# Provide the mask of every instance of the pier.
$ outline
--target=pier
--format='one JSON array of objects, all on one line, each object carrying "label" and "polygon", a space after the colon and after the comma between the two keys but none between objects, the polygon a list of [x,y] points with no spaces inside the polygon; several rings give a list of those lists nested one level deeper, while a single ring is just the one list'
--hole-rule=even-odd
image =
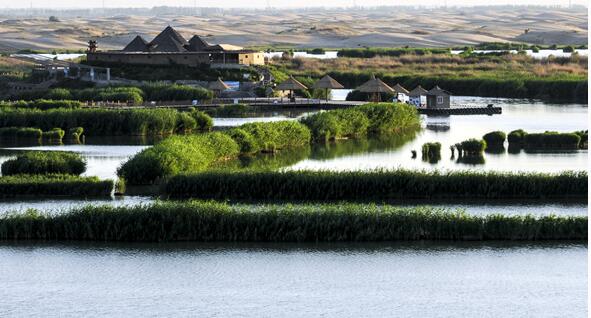
[{"label": "pier", "polygon": [[[295,100],[276,98],[243,98],[239,99],[216,99],[213,103],[199,104],[193,105],[190,101],[145,103],[141,105],[129,105],[121,103],[97,102],[84,107],[93,108],[128,109],[149,108],[172,108],[180,110],[192,107],[203,110],[213,109],[223,107],[240,104],[252,107],[254,111],[293,110],[301,110],[305,109],[316,110],[328,110],[346,108],[362,105],[368,103],[360,101],[340,101],[299,98]],[[433,116],[466,115],[493,115],[502,113],[502,108],[490,105],[486,106],[479,106],[461,105],[448,108],[427,108],[421,107],[416,109],[422,114]]]}]

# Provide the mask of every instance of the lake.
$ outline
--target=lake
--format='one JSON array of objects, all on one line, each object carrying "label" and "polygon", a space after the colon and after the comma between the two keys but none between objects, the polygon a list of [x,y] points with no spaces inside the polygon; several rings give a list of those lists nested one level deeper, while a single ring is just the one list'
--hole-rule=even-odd
[{"label": "lake", "polygon": [[156,316],[243,317],[248,316],[271,317],[503,317],[587,317],[587,246],[583,244],[557,243],[430,243],[330,244],[215,244],[191,243],[146,244],[3,242],[0,246],[0,316],[58,316],[62,317],[103,316],[135,317]]},{"label": "lake", "polygon": [[[479,105],[494,104],[503,108],[503,114],[490,116],[480,115],[437,117],[423,116],[423,130],[412,140],[387,139],[383,140],[353,140],[325,145],[316,145],[308,151],[299,151],[289,158],[287,166],[293,169],[320,169],[341,170],[362,169],[366,170],[403,168],[412,169],[519,171],[557,172],[567,170],[587,170],[588,151],[528,153],[522,150],[517,153],[485,153],[483,163],[458,162],[457,158],[451,159],[451,152],[448,146],[470,138],[481,138],[484,134],[494,130],[501,130],[507,133],[516,129],[523,129],[530,132],[542,132],[548,130],[567,132],[588,129],[587,116],[588,106],[580,104],[557,104],[521,99],[466,97],[455,96],[452,102],[458,104]],[[113,141],[124,145],[112,145],[106,138],[87,138],[87,145],[73,145],[18,147],[6,147],[0,150],[0,163],[13,157],[20,150],[61,150],[79,152],[88,159],[88,169],[85,175],[94,175],[104,178],[115,178],[117,168],[136,153],[148,147],[153,141],[149,140],[135,140],[127,142],[116,139]],[[215,124],[219,126],[235,126],[249,122],[283,120],[294,120],[310,113],[309,110],[298,112],[277,110],[279,111],[263,113],[259,117],[245,118],[214,118]],[[442,143],[442,158],[437,164],[421,161],[420,150],[423,143],[436,141]],[[419,152],[418,158],[412,159],[411,150]]]}]

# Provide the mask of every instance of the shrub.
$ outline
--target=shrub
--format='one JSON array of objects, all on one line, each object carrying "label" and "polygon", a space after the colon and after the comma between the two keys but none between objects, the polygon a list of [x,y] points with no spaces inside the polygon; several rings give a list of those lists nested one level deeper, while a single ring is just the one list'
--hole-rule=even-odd
[{"label": "shrub", "polygon": [[584,216],[507,216],[503,215],[475,216],[463,212],[427,207],[402,207],[386,205],[349,204],[345,203],[331,204],[268,205],[253,207],[249,205],[231,205],[223,203],[194,201],[190,202],[159,202],[147,205],[126,207],[94,206],[75,208],[64,214],[52,215],[41,214],[34,211],[24,214],[0,216],[0,240],[85,240],[108,241],[187,241],[302,242],[325,242],[423,240],[572,240],[586,241],[588,236],[588,218]]},{"label": "shrub", "polygon": [[186,113],[179,112],[177,115],[176,125],[175,130],[175,132],[186,133],[190,132],[196,129],[197,123],[195,119],[190,115]]},{"label": "shrub", "polygon": [[238,127],[248,134],[251,135],[254,142],[254,152],[273,152],[281,149],[306,145],[310,144],[311,136],[310,130],[304,125],[298,122],[292,121],[277,121],[279,122],[256,123],[248,123]]},{"label": "shrub", "polygon": [[527,134],[524,130],[520,129],[519,130],[515,130],[510,132],[507,139],[508,139],[509,144],[523,145],[525,142],[525,137]]},{"label": "shrub", "polygon": [[427,143],[423,144],[422,149],[422,160],[427,161],[434,163],[438,162],[441,158],[441,144],[438,142],[429,142],[431,143]]},{"label": "shrub", "polygon": [[228,158],[236,157],[239,153],[239,147],[229,135],[218,132],[199,135],[179,136],[170,137],[158,143],[153,147],[144,150],[137,154],[128,161],[123,164],[118,170],[118,175],[125,180],[127,184],[135,185],[140,184],[151,184],[157,182],[163,178],[183,172],[196,172],[204,170],[214,162]]},{"label": "shrub", "polygon": [[[52,109],[45,111],[26,109],[0,111],[0,126],[9,127],[38,127],[44,130],[56,127],[65,130],[77,127],[83,127],[88,135],[157,135],[173,133],[178,126],[177,121],[183,117],[178,117],[178,111],[171,109],[144,109],[122,110],[96,109]],[[197,115],[201,121],[197,127],[203,127],[211,124],[211,118],[204,114]]]},{"label": "shrub", "polygon": [[251,134],[240,128],[235,128],[228,131],[228,135],[238,144],[240,148],[240,152],[246,154],[255,153],[258,151],[257,142]]},{"label": "shrub", "polygon": [[552,198],[574,198],[587,199],[587,172],[566,172],[558,174],[528,173],[503,173],[493,172],[483,173],[467,171],[450,172],[394,170],[395,171],[346,171],[342,172],[328,171],[242,171],[236,172],[210,171],[189,175],[178,175],[171,178],[165,185],[165,194],[172,198],[190,198],[232,200],[347,200],[367,201],[416,198],[426,199],[443,198],[447,199],[458,198],[516,199],[521,198],[543,199]]},{"label": "shrub", "polygon": [[81,177],[69,175],[59,175],[51,174],[49,175],[22,175],[6,176],[0,177],[0,198],[11,198],[21,196],[32,196],[36,197],[43,196],[59,196],[78,197],[101,196],[110,196],[113,188],[113,180],[100,180],[96,177]]},{"label": "shrub", "polygon": [[0,138],[5,140],[22,139],[26,139],[37,140],[41,139],[43,133],[41,129],[28,127],[2,127],[0,130]]},{"label": "shrub", "polygon": [[65,134],[64,130],[63,130],[60,128],[54,128],[50,130],[43,132],[42,135],[43,138],[48,139],[53,141],[57,141],[61,142]]},{"label": "shrub", "polygon": [[203,112],[194,110],[189,113],[189,115],[195,119],[196,123],[196,128],[200,131],[210,131],[213,127],[213,120],[210,116]]},{"label": "shrub", "polygon": [[504,143],[506,138],[506,134],[504,132],[500,131],[494,131],[484,135],[482,138],[486,143],[488,147],[496,147],[503,146]]},{"label": "shrub", "polygon": [[368,132],[378,134],[396,133],[411,130],[416,130],[420,129],[420,118],[415,107],[411,105],[399,103],[392,104],[384,103],[379,103],[377,104],[367,104],[354,108],[366,114],[369,122]]},{"label": "shrub", "polygon": [[583,149],[587,149],[588,147],[588,130],[584,130],[573,132],[576,134],[580,137],[580,139],[579,148]]},{"label": "shrub", "polygon": [[529,148],[558,148],[575,149],[579,149],[579,145],[581,138],[580,136],[574,133],[543,132],[545,133],[528,133],[525,137],[525,146]]},{"label": "shrub", "polygon": [[37,151],[27,152],[17,156],[17,158],[6,161],[1,165],[2,175],[33,174],[62,174],[81,175],[86,169],[86,161],[78,154],[69,152],[49,151],[44,152]]},{"label": "shrub", "polygon": [[354,138],[364,136],[368,133],[370,122],[366,114],[355,107],[352,108],[336,110],[325,112],[321,112],[304,118],[300,121],[310,129],[314,140],[323,140],[325,141],[348,137],[349,138]]},{"label": "shrub", "polygon": [[46,100],[47,99],[54,100],[68,100],[72,99],[72,96],[71,91],[65,88],[52,88],[54,89],[50,89],[45,95]]},{"label": "shrub", "polygon": [[70,139],[77,141],[79,141],[79,138],[83,135],[84,131],[83,127],[73,127],[75,128],[70,128],[68,131],[68,135]]},{"label": "shrub", "polygon": [[142,86],[142,89],[145,93],[146,100],[155,101],[178,101],[201,100],[209,100],[214,97],[212,91],[199,87],[194,87],[185,85],[171,84],[161,84],[157,83],[155,84],[150,84]]},{"label": "shrub", "polygon": [[468,156],[473,155],[481,155],[484,150],[485,150],[486,146],[486,142],[483,140],[474,139],[470,139],[465,141],[461,142],[461,147],[463,154]]}]

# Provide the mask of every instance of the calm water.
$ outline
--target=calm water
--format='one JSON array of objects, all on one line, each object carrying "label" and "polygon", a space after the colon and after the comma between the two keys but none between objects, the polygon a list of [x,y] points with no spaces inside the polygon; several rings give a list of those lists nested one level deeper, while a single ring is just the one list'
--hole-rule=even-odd
[{"label": "calm water", "polygon": [[[343,170],[408,168],[413,169],[463,170],[528,171],[556,172],[567,170],[587,170],[588,153],[586,150],[570,152],[546,153],[510,153],[506,151],[496,154],[484,154],[484,163],[476,164],[458,162],[457,158],[452,160],[449,146],[470,138],[479,138],[486,133],[495,130],[509,131],[520,128],[532,132],[542,132],[548,130],[567,132],[588,129],[587,105],[575,104],[552,104],[520,99],[505,99],[470,97],[454,97],[453,104],[484,105],[491,103],[503,107],[503,114],[491,116],[481,115],[441,117],[431,117],[423,116],[424,129],[413,140],[405,141],[394,140],[376,141],[347,141],[325,146],[314,146],[311,150],[300,152],[279,166],[289,166],[293,169],[320,169]],[[87,141],[100,144],[25,147],[20,147],[0,150],[0,163],[11,158],[16,154],[15,150],[64,150],[82,153],[88,160],[88,170],[84,175],[94,175],[104,178],[115,178],[117,168],[130,157],[149,146],[138,145],[139,141],[135,140],[125,145],[100,145],[101,139]],[[236,126],[246,122],[276,120],[295,120],[305,114],[295,112],[286,114],[279,111],[263,117],[249,118],[215,118],[216,124],[223,126]],[[442,143],[442,159],[436,164],[421,161],[420,150],[423,143],[436,141]],[[411,150],[415,150],[420,154],[417,159],[411,159]]]},{"label": "calm water", "polygon": [[142,317],[146,316],[251,317],[569,317],[587,317],[587,246],[561,243],[528,245],[503,243],[493,244],[471,243],[438,244],[428,243],[344,244],[291,245],[281,244],[116,244],[0,243],[0,316],[47,316],[54,317],[109,316]]}]

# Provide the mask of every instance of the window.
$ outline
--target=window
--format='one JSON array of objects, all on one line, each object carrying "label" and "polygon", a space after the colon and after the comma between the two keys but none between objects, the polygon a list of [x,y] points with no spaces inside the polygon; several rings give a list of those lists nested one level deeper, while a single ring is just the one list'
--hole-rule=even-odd
[{"label": "window", "polygon": [[437,96],[437,104],[443,104],[443,96]]}]

